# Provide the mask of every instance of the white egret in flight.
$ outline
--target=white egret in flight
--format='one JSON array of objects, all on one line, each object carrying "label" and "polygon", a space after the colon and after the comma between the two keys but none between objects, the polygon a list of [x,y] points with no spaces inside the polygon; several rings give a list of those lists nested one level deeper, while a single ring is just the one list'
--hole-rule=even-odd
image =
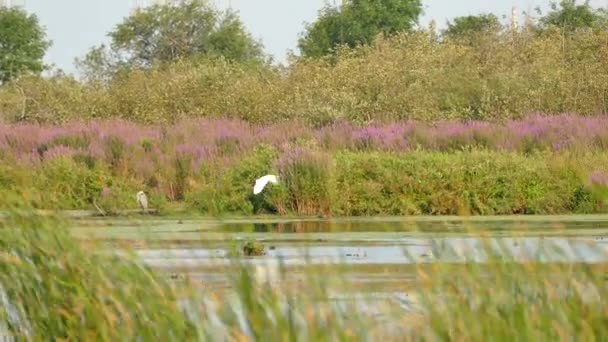
[{"label": "white egret in flight", "polygon": [[254,185],[253,194],[257,195],[257,194],[261,193],[268,183],[277,184],[278,184],[278,177],[274,175],[266,175],[256,180]]}]

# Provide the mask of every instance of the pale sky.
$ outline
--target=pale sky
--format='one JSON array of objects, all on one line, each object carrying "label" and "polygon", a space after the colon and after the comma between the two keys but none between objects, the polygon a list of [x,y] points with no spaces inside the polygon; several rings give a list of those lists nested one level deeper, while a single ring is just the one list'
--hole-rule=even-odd
[{"label": "pale sky", "polygon": [[[89,48],[104,42],[108,42],[107,33],[125,17],[129,14],[137,0],[16,0],[25,3],[26,10],[37,14],[42,24],[46,29],[48,37],[53,43],[46,56],[46,61],[53,64],[69,73],[76,72],[73,63],[75,57],[82,57]],[[314,22],[319,10],[327,0],[214,0],[218,6],[224,8],[230,3],[233,9],[238,10],[242,20],[255,38],[261,39],[266,51],[274,56],[277,61],[285,61],[288,50],[297,51],[297,38],[304,28],[304,22]],[[458,16],[491,12],[500,17],[504,15],[510,16],[512,6],[516,5],[519,13],[538,6],[546,10],[550,1],[546,0],[423,0],[425,15],[420,19],[420,24],[426,26],[432,18],[436,20],[440,28],[445,25],[446,21]],[[592,0],[592,6],[608,6],[608,0]]]}]

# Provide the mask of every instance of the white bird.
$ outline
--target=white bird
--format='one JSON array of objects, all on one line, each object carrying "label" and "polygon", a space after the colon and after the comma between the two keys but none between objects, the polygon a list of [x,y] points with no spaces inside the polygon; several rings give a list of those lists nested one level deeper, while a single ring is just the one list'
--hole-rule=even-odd
[{"label": "white bird", "polygon": [[137,194],[137,201],[140,207],[143,211],[147,211],[148,207],[148,200],[146,195],[143,191],[139,191]]},{"label": "white bird", "polygon": [[265,187],[268,183],[277,184],[278,184],[278,177],[274,175],[265,175],[255,181],[253,192],[256,195],[262,192]]}]

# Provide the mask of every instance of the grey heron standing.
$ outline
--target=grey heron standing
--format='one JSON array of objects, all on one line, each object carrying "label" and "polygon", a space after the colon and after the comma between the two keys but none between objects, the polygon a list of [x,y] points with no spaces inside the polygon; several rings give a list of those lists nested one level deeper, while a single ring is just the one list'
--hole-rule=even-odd
[{"label": "grey heron standing", "polygon": [[146,195],[143,191],[139,191],[137,194],[137,200],[138,204],[142,210],[143,212],[147,212],[148,208],[148,200]]}]

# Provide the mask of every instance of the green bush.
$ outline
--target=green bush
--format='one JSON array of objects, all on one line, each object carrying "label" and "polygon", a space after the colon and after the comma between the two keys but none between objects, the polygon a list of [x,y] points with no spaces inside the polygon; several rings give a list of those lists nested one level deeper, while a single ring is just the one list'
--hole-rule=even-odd
[{"label": "green bush", "polygon": [[331,158],[327,155],[318,151],[311,151],[303,149],[297,149],[296,152],[287,153],[285,157],[277,162],[280,164],[276,167],[280,170],[280,180],[281,185],[284,189],[282,197],[276,196],[272,199],[278,201],[281,213],[297,213],[303,215],[329,214],[331,211],[331,186],[330,182]]},{"label": "green bush", "polygon": [[[19,194],[35,207],[42,209],[99,209],[109,214],[122,210],[138,208],[134,195],[141,190],[147,191],[151,208],[165,209],[168,205],[182,207],[210,215],[233,214],[327,215],[342,216],[401,215],[483,215],[601,213],[608,211],[606,186],[589,183],[589,178],[599,166],[608,163],[608,154],[601,152],[591,154],[539,152],[527,154],[474,149],[450,152],[417,150],[409,152],[337,151],[322,151],[311,147],[280,149],[268,145],[260,145],[246,154],[227,155],[205,161],[200,168],[193,168],[189,160],[150,170],[155,182],[150,182],[146,175],[138,176],[127,171],[115,173],[112,166],[100,159],[92,163],[80,154],[50,157],[37,164],[24,164],[7,159],[0,168],[0,194]],[[252,193],[255,179],[268,174],[279,175],[279,185],[270,184],[258,196]],[[0,197],[0,208],[6,204]]]},{"label": "green bush", "polygon": [[608,112],[606,101],[608,65],[606,60],[608,32],[604,30],[583,30],[567,35],[556,29],[547,29],[539,33],[528,30],[519,31],[489,32],[472,44],[456,39],[437,40],[432,32],[424,31],[398,34],[389,38],[378,37],[371,45],[339,50],[332,58],[295,60],[286,67],[240,64],[220,59],[209,59],[154,66],[149,71],[133,70],[122,73],[107,84],[78,82],[66,76],[57,75],[49,79],[25,77],[0,87],[0,118],[5,121],[27,120],[49,122],[64,122],[68,120],[118,117],[140,122],[171,123],[186,117],[234,117],[256,122],[275,122],[279,120],[295,119],[320,126],[340,118],[359,123],[409,119],[432,121],[448,119],[478,119],[497,120],[522,117],[534,112],[594,114]]},{"label": "green bush", "polygon": [[215,168],[209,171],[203,170],[199,175],[201,179],[194,189],[187,194],[186,201],[189,206],[202,212],[216,215],[226,213],[251,214],[266,210],[275,211],[277,210],[261,197],[253,196],[252,190],[256,179],[272,172],[272,163],[278,153],[273,147],[262,145],[255,149],[249,156],[233,161],[231,166]]},{"label": "green bush", "polygon": [[[2,174],[0,178],[0,193],[10,196],[19,195],[31,205],[40,209],[57,209],[61,210],[78,209],[87,209],[94,210],[96,204],[101,210],[111,213],[121,210],[138,207],[134,195],[141,189],[136,181],[122,177],[113,177],[108,170],[101,165],[90,167],[86,164],[78,161],[78,155],[72,156],[63,156],[52,159],[33,169],[17,165],[13,166],[6,165],[1,168]],[[162,206],[162,202],[158,195],[153,195],[150,201]],[[5,207],[7,203],[0,199],[0,206]]]},{"label": "green bush", "polygon": [[570,203],[572,197],[582,183],[581,179],[574,175],[568,178],[562,177],[564,165],[548,167],[544,156],[527,157],[515,154],[480,151],[451,153],[431,152],[417,152],[400,155],[396,154],[368,153],[364,154],[344,153],[338,155],[336,163],[336,187],[341,190],[332,205],[334,212],[340,215],[375,215],[388,214],[392,215],[417,214],[445,215],[466,214],[496,215],[501,214],[540,214],[563,213],[571,210]]},{"label": "green bush", "polygon": [[338,152],[334,155],[323,155],[318,152],[307,154],[299,153],[297,159],[287,154],[277,160],[281,172],[279,186],[268,186],[261,195],[252,196],[253,179],[267,173],[275,155],[260,159],[253,157],[220,171],[220,177],[206,179],[200,189],[189,194],[189,205],[204,213],[237,213],[241,214],[270,213],[309,215],[365,216],[376,215],[470,215],[548,214],[604,212],[603,198],[585,183],[593,164],[603,162],[607,156],[576,157],[551,154],[537,154],[526,156],[514,153],[483,151],[455,152],[457,153],[418,151],[407,153],[353,152]]}]

